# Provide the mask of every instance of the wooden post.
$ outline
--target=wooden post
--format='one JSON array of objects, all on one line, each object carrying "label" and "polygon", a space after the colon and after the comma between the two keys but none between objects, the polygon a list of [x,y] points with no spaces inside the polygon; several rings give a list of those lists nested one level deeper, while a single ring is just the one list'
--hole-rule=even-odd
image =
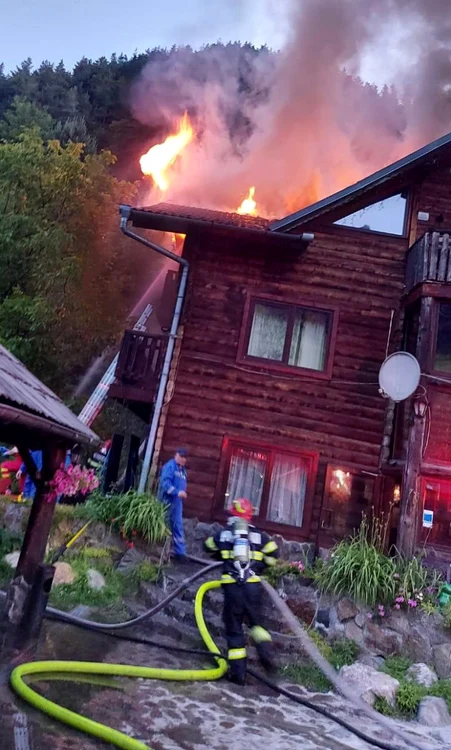
[{"label": "wooden post", "polygon": [[[414,555],[417,543],[421,507],[420,488],[420,480],[424,435],[424,419],[417,417],[412,413],[410,417],[412,421],[408,441],[404,471],[397,544],[400,551],[409,558]],[[424,296],[421,301],[418,336],[417,340],[416,355],[422,370],[427,366],[430,348],[430,339],[432,324],[433,298]]]},{"label": "wooden post", "polygon": [[46,494],[47,483],[53,476],[57,468],[65,461],[65,450],[57,446],[43,449],[43,466],[40,478],[36,484],[36,491],[18,563],[13,580],[10,585],[4,610],[2,628],[4,645],[23,645],[27,632],[27,625],[30,620],[35,620],[34,613],[30,611],[30,599],[33,587],[40,575],[40,567],[43,563],[54,512],[56,498],[52,498]]}]

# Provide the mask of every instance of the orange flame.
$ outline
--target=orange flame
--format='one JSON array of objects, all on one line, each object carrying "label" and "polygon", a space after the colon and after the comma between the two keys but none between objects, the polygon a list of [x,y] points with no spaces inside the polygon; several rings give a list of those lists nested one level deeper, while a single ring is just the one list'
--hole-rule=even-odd
[{"label": "orange flame", "polygon": [[179,124],[178,131],[174,134],[168,136],[164,142],[155,145],[148,150],[149,151],[140,157],[140,164],[143,174],[151,176],[155,184],[159,187],[161,191],[166,191],[169,186],[169,181],[166,174],[167,170],[172,166],[177,158],[194,137],[194,131],[188,116],[188,112],[185,112]]},{"label": "orange flame", "polygon": [[242,215],[245,214],[256,216],[257,214],[257,205],[254,199],[255,190],[255,186],[251,186],[249,190],[248,196],[243,200],[241,204],[237,210],[237,213]]}]

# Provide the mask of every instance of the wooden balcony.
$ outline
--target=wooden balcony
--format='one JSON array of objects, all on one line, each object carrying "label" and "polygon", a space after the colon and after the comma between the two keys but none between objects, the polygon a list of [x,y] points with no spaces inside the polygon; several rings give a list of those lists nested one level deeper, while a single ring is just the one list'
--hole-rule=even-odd
[{"label": "wooden balcony", "polygon": [[130,402],[138,402],[150,405],[153,404],[161,374],[168,341],[168,335],[153,335],[133,330],[127,330],[124,335],[120,351],[116,372],[116,381],[110,386],[109,397]]},{"label": "wooden balcony", "polygon": [[406,280],[406,293],[410,292],[419,285],[426,282],[445,283],[451,283],[451,251],[450,232],[441,232],[435,231],[426,233],[409,248],[407,255]]}]

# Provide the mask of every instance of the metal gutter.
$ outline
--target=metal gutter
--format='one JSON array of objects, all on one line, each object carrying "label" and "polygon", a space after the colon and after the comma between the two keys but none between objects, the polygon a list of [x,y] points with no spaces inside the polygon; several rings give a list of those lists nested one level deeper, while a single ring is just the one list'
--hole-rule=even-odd
[{"label": "metal gutter", "polygon": [[357,194],[378,186],[390,178],[398,175],[406,168],[414,165],[428,156],[433,154],[441,148],[451,144],[451,132],[399,160],[344,189],[282,219],[272,222],[269,227],[269,231],[276,234],[281,230],[287,231],[300,223],[314,218],[327,210],[348,202]]},{"label": "metal gutter", "polygon": [[178,327],[185,295],[189,270],[189,265],[187,261],[157,244],[131,231],[126,227],[131,219],[132,210],[130,206],[120,205],[120,212],[121,217],[120,224],[121,230],[125,235],[164,256],[178,263],[182,268],[182,273],[170,331],[168,344],[162,370],[151,422],[138,489],[141,493],[145,492],[151,463],[154,451],[157,432],[166,391]]},{"label": "metal gutter", "polygon": [[305,243],[313,241],[314,237],[313,233],[288,234],[267,229],[259,229],[252,227],[241,227],[230,224],[206,220],[194,219],[143,209],[130,209],[129,219],[134,227],[185,234],[194,229],[206,230],[211,229],[217,232],[221,230],[234,235],[259,237],[266,240],[275,240],[294,243]]}]

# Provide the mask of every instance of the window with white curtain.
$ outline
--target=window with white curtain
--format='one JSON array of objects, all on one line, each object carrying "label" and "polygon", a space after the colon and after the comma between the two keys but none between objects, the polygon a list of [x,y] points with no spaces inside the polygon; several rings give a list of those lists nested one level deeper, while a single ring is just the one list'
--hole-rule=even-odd
[{"label": "window with white curtain", "polygon": [[312,370],[322,372],[326,369],[332,316],[331,312],[292,305],[279,304],[255,299],[251,305],[251,320],[247,343],[246,358],[253,358],[282,364],[292,367]]},{"label": "window with white curtain", "polygon": [[227,479],[224,502],[224,509],[229,510],[234,499],[243,498],[249,499],[254,507],[256,518],[274,523],[302,527],[305,520],[305,506],[309,479],[312,469],[312,455],[286,453],[278,449],[256,450],[246,446],[232,444],[228,449],[227,462]]}]

